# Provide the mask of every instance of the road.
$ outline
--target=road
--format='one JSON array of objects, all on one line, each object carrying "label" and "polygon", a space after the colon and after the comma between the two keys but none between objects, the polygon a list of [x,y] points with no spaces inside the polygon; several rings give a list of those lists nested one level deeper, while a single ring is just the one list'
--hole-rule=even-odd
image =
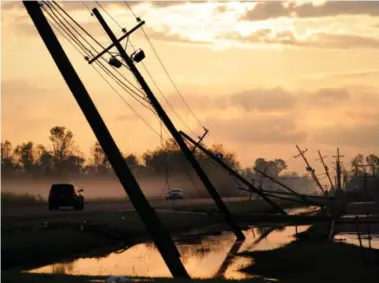
[{"label": "road", "polygon": [[[127,201],[123,202],[112,202],[86,203],[84,210],[80,211],[69,209],[61,209],[57,211],[49,211],[47,205],[43,206],[29,206],[7,207],[2,207],[2,218],[10,218],[23,220],[37,218],[46,218],[59,216],[74,215],[89,214],[98,212],[126,210],[127,211],[134,211],[134,208],[131,202]],[[205,198],[201,199],[186,199],[173,201],[161,200],[150,200],[150,205],[155,209],[161,209],[168,210],[188,206],[205,205],[214,203],[213,199],[209,198]],[[226,202],[234,202],[243,200],[247,200],[247,197],[231,197],[222,199]]]}]

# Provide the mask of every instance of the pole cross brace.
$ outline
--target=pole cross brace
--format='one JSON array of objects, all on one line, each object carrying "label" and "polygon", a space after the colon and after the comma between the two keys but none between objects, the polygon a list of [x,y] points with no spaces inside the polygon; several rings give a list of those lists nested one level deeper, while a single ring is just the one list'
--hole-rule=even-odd
[{"label": "pole cross brace", "polygon": [[[144,22],[146,21],[142,21],[137,24],[137,25],[127,32],[117,40],[117,43],[121,42],[124,39],[130,35],[139,28],[146,23]],[[113,43],[111,44],[101,52],[97,55],[88,61],[89,64],[91,64],[102,56],[115,46],[116,43]]]}]

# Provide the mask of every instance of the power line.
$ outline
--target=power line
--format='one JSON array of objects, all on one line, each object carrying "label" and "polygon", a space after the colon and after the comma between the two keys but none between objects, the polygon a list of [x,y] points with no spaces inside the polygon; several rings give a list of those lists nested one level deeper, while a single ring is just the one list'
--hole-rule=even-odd
[{"label": "power line", "polygon": [[[148,36],[143,27],[141,27],[142,30],[148,42],[156,56],[160,64],[170,81],[177,93],[181,98],[181,99],[197,122],[203,129],[205,128],[197,117],[189,106],[187,102],[185,100],[183,96],[174,82],[167,69],[164,65],[160,57],[154,47],[151,41]],[[126,0],[125,1],[125,2],[128,8],[136,19],[138,21],[140,21],[140,18],[135,15],[135,14],[129,5]]]},{"label": "power line", "polygon": [[[59,9],[61,11],[78,27],[90,38],[99,46],[104,50],[104,46],[100,43],[85,29],[73,18],[58,4],[54,1],[52,1]],[[138,92],[144,95],[144,94],[141,89],[137,87],[132,83],[120,72],[116,69],[113,69],[126,81]],[[70,25],[79,35],[92,49],[96,53],[98,53],[98,50],[90,43],[70,24]],[[62,16],[56,8],[54,8],[61,16],[65,21],[69,23],[69,21]],[[111,52],[108,51],[108,54],[112,56]],[[101,57],[102,61],[106,61],[105,59]],[[92,52],[90,56],[93,56]]]},{"label": "power line", "polygon": [[[44,11],[46,11],[48,15],[57,25],[61,27],[62,31],[53,23],[49,20],[50,24],[71,44],[81,55],[85,54],[85,52],[76,46],[75,45],[68,37],[76,37],[69,30],[68,32],[68,36],[64,34],[64,30],[60,24],[54,16],[53,17],[51,13],[49,13],[47,9],[43,6]],[[128,106],[151,130],[159,136],[161,135],[156,131],[156,130],[152,128],[150,124],[146,121],[143,118],[127,101],[104,77],[94,65],[93,67],[95,70],[102,78],[112,89]],[[105,66],[101,64],[98,66],[103,69]],[[155,112],[150,108],[146,108],[152,111],[155,115]],[[75,42],[78,44],[76,41]]]},{"label": "power line", "polygon": [[[193,131],[188,125],[180,116],[176,111],[162,91],[155,80],[154,79],[144,63],[142,61],[142,65],[145,71],[155,86],[170,108],[180,121],[191,133],[196,135]],[[126,29],[122,28],[122,27],[112,16],[112,20],[120,27],[123,32],[126,32]],[[140,20],[134,13],[130,8],[129,3],[125,2],[130,10],[131,10],[133,14],[138,21],[140,21]],[[105,9],[105,8],[98,3],[100,7],[106,14],[110,16],[110,15]],[[157,52],[154,49],[150,41],[150,44],[156,56],[158,56]],[[128,39],[134,51],[136,50],[130,39]]]},{"label": "power line", "polygon": [[[158,91],[164,99],[173,112],[178,118],[181,122],[191,133],[196,135],[188,125],[188,124],[184,122],[184,121],[180,116],[175,110],[173,106],[171,104],[168,99],[164,94],[154,79],[151,74],[148,70],[145,64],[142,61],[142,65],[147,74],[154,84]],[[136,50],[134,46],[130,40],[130,43],[133,49]]]},{"label": "power line", "polygon": [[107,12],[105,8],[97,1],[95,1],[100,8],[107,14],[112,21],[122,29],[122,26],[113,18],[111,14]]},{"label": "power line", "polygon": [[[158,90],[159,94],[160,93],[174,113],[183,124],[190,132],[194,134],[194,133],[191,129],[178,114],[172,106],[169,101],[163,93],[154,79],[151,74],[148,70],[145,64],[142,62],[143,67],[155,86]],[[123,32],[126,32],[126,29],[122,28],[122,27],[101,4],[97,1],[95,1],[104,12],[120,27]],[[131,45],[135,52],[135,50],[136,50],[133,45],[131,41],[131,40],[128,39],[128,43],[129,41]]]},{"label": "power line", "polygon": [[[127,79],[119,72],[116,70],[117,73],[132,86],[136,89],[137,89],[137,92],[127,85],[119,78],[111,71],[100,62],[99,63],[103,66],[103,70],[105,67],[108,74],[109,75],[113,76],[119,85],[135,99],[140,103],[141,103],[134,95],[138,96],[141,99],[148,103],[150,102],[143,96],[143,95],[142,91],[137,88]],[[67,19],[62,16],[62,15],[58,10],[53,7],[55,10],[62,18],[88,45],[97,53],[98,51],[84,38],[82,34],[75,29]],[[87,48],[75,37],[82,47],[84,46],[86,50],[87,55],[89,55],[93,56],[93,53]],[[60,18],[56,17],[63,25],[65,25]],[[72,34],[72,33],[67,27],[65,28],[69,31],[68,32]],[[70,17],[69,18],[73,20],[66,12],[65,14]],[[50,10],[52,6],[46,3],[49,6]],[[104,58],[100,58],[104,61],[107,62]],[[59,5],[54,2],[61,9],[62,9]],[[56,15],[55,12],[54,15]]]}]

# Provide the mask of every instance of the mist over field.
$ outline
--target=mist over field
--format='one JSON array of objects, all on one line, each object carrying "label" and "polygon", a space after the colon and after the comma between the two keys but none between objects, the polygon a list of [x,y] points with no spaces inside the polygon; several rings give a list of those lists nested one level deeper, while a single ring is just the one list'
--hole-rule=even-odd
[{"label": "mist over field", "polygon": [[[48,197],[50,186],[54,183],[73,183],[85,191],[83,193],[86,199],[109,198],[123,198],[127,197],[123,188],[117,177],[91,177],[75,176],[70,178],[65,177],[57,178],[2,178],[1,185],[1,191],[13,193],[19,195],[24,194],[39,195],[45,199]],[[166,184],[166,178],[157,176],[158,177],[137,177],[137,181],[146,197],[150,199],[163,199],[167,193],[168,187]],[[199,197],[208,197],[207,192],[196,178],[193,177],[197,190],[188,178],[188,176],[182,176],[174,176],[169,179],[170,189],[177,188],[183,189],[184,194],[186,198]]]}]

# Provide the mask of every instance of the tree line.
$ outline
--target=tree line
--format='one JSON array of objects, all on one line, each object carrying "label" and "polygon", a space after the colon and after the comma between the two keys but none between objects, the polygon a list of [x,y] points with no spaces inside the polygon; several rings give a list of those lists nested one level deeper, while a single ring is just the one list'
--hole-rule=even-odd
[{"label": "tree line", "polygon": [[[1,168],[3,177],[9,177],[22,174],[30,177],[81,175],[109,175],[114,173],[107,158],[99,143],[95,142],[91,148],[89,158],[85,158],[83,154],[75,142],[73,133],[65,127],[61,126],[55,126],[50,129],[49,134],[50,145],[35,144],[32,140],[18,145],[13,146],[11,142],[7,140],[1,142]],[[140,156],[132,153],[122,154],[129,167],[135,173],[162,175],[167,173],[174,174],[186,172],[191,169],[187,161],[174,140],[168,139],[165,143],[153,150],[148,150]],[[211,146],[210,150],[216,154],[222,154],[225,162],[234,169],[239,170],[240,166],[236,159],[235,154],[225,151],[221,144],[216,144]],[[197,150],[195,154],[200,163],[205,170],[216,170],[216,166],[212,160]]]},{"label": "tree line", "polygon": [[[112,175],[113,171],[99,143],[95,142],[91,148],[89,158],[85,158],[74,140],[74,134],[63,126],[56,126],[49,129],[49,145],[36,144],[31,141],[25,142],[20,145],[13,146],[10,141],[1,142],[1,169],[3,178],[22,175],[32,177],[55,176],[92,175],[103,176]],[[153,150],[148,150],[140,156],[132,153],[123,154],[125,161],[134,174],[150,175],[167,175],[194,174],[193,169],[187,161],[174,140],[170,139],[163,144]],[[222,157],[223,161],[231,167],[250,179],[262,178],[256,175],[253,169],[255,167],[274,177],[281,175],[288,168],[286,163],[283,159],[266,160],[262,158],[257,158],[252,167],[242,168],[236,158],[234,153],[226,151],[222,144],[215,144],[207,148],[214,154]],[[374,154],[366,155],[359,154],[351,161],[350,174],[360,174],[365,170],[364,164],[373,165],[365,168],[371,174],[379,174],[379,157]],[[210,174],[222,180],[221,176],[231,177],[211,159],[198,149],[194,154],[205,171]],[[294,171],[290,176],[297,178],[307,176],[300,176]]]}]

